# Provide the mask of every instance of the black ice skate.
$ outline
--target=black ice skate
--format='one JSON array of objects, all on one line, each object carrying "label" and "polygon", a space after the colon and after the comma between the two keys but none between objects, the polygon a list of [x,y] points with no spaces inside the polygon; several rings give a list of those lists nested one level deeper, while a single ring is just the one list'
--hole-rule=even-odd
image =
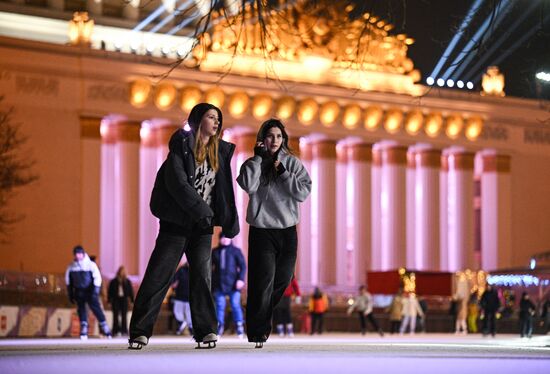
[{"label": "black ice skate", "polygon": [[197,340],[197,345],[196,349],[211,349],[216,347],[216,343],[218,339],[218,337],[215,333],[211,333],[203,337],[202,341]]},{"label": "black ice skate", "polygon": [[256,337],[249,338],[249,342],[251,342],[255,343],[255,348],[259,349],[263,348],[263,344],[267,341],[267,336],[265,335],[261,335],[263,336],[254,336]]},{"label": "black ice skate", "polygon": [[129,339],[129,344],[128,349],[133,350],[140,350],[145,346],[148,344],[148,338],[145,336],[137,336],[139,337]]}]

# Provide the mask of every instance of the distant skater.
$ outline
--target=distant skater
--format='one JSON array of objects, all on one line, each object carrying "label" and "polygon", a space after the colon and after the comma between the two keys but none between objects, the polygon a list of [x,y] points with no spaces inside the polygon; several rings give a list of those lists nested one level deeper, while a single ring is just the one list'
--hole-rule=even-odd
[{"label": "distant skater", "polygon": [[385,336],[377,321],[373,313],[373,299],[371,294],[367,290],[365,286],[359,286],[359,294],[355,298],[353,304],[349,307],[347,311],[348,315],[351,315],[355,310],[359,318],[361,329],[362,335],[365,335],[367,330],[367,319],[373,327],[375,331],[379,333],[380,336]]},{"label": "distant skater", "polygon": [[65,279],[67,287],[68,297],[71,303],[76,303],[80,324],[80,338],[84,340],[88,338],[88,330],[89,330],[87,305],[90,308],[99,323],[100,332],[105,336],[110,338],[112,334],[107,322],[101,305],[99,296],[101,291],[102,279],[100,272],[95,262],[91,261],[88,255],[80,245],[73,248],[73,261],[68,267],[65,274]]}]

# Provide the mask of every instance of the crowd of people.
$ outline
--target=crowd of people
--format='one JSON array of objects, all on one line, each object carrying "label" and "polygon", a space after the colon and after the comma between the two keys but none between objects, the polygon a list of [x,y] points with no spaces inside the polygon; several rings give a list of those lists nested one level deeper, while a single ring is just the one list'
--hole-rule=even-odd
[{"label": "crowd of people", "polygon": [[[73,249],[74,259],[67,269],[66,278],[69,300],[77,305],[77,310],[80,321],[80,337],[86,340],[88,333],[87,307],[91,310],[99,323],[99,332],[106,337],[128,335],[127,315],[134,300],[133,287],[122,265],[116,275],[108,284],[106,302],[111,307],[113,315],[112,328],[107,324],[101,298],[101,275],[96,264],[80,245]],[[211,287],[217,318],[217,335],[222,337],[227,331],[227,322],[232,323],[231,329],[240,339],[245,337],[245,321],[242,303],[242,294],[246,278],[246,262],[241,249],[234,246],[231,239],[220,233],[219,245],[212,250],[212,282]],[[323,334],[325,327],[324,319],[330,305],[328,296],[318,286],[308,297],[308,302],[299,309],[301,315],[292,316],[292,305],[302,305],[302,293],[294,275],[272,313],[276,333],[281,337],[294,337],[294,319],[302,318],[302,331],[311,334]],[[503,307],[498,290],[488,284],[481,296],[475,292],[466,297],[455,295],[451,301],[449,312],[452,317],[455,334],[473,334],[481,332],[483,336],[495,336],[497,331],[497,321],[502,317]],[[387,307],[380,310],[380,314],[385,314],[389,322],[388,329],[390,334],[426,332],[427,303],[425,299],[399,289]],[[173,317],[177,322],[176,334],[181,335],[187,330],[189,335],[193,335],[193,325],[190,305],[189,264],[185,261],[177,270],[170,284]],[[532,338],[536,317],[540,316],[540,324],[547,334],[550,326],[549,299],[537,307],[527,293],[523,291],[517,310],[520,337]],[[359,331],[364,336],[370,327],[383,338],[384,332],[374,312],[374,298],[363,284],[358,290],[358,294],[350,300],[347,315],[357,315]],[[232,318],[228,321],[226,312],[228,299]]]},{"label": "crowd of people", "polygon": [[[243,163],[236,179],[238,186],[249,195],[246,222],[250,225],[248,236],[248,259],[230,240],[240,232],[234,194],[231,161],[236,146],[221,139],[223,116],[221,110],[212,104],[199,103],[191,111],[187,121],[190,131],[179,129],[173,134],[168,144],[169,152],[156,177],[150,203],[151,211],[159,220],[158,236],[136,297],[124,267],[120,267],[114,279],[109,283],[107,301],[113,311],[113,327],[109,328],[100,298],[102,279],[98,268],[80,245],[73,249],[74,260],[65,272],[69,301],[77,304],[82,340],[88,336],[87,307],[91,309],[99,323],[100,331],[104,336],[129,335],[129,349],[140,349],[147,345],[167,293],[172,289],[173,313],[178,325],[176,333],[181,335],[187,328],[200,348],[213,348],[218,340],[228,329],[225,310],[229,298],[235,334],[261,348],[269,338],[274,323],[278,336],[294,336],[291,302],[301,303],[301,293],[294,276],[298,243],[296,226],[299,222],[299,204],[310,195],[312,182],[306,169],[290,147],[288,135],[282,121],[270,118],[260,126],[251,157]],[[499,294],[489,285],[478,301],[475,297],[454,299],[455,332],[460,333],[477,332],[478,313],[484,335],[495,335],[500,306]],[[426,330],[427,302],[412,292],[398,291],[386,311],[389,315],[390,332],[403,334]],[[366,335],[368,322],[376,333],[384,337],[384,332],[374,313],[375,301],[364,285],[346,310],[349,315],[356,314],[359,322],[359,331]],[[324,316],[330,304],[326,293],[317,287],[309,297],[307,316],[303,321],[310,334],[324,332]],[[521,336],[531,337],[536,307],[525,293],[520,303]],[[219,246],[212,250],[211,245],[214,226],[221,227]],[[246,285],[246,314],[242,307],[242,292]],[[131,303],[133,304],[129,330],[126,317]],[[548,330],[548,300],[543,307]],[[186,264],[178,268],[178,264],[185,255]]]}]

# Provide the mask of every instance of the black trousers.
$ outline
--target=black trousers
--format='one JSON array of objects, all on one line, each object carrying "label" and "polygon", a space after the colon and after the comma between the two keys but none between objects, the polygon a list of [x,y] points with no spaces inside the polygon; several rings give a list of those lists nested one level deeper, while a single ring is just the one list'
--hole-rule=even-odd
[{"label": "black trousers", "polygon": [[113,323],[112,334],[114,335],[118,333],[124,334],[128,334],[127,327],[127,320],[128,302],[126,297],[117,297],[112,300]]},{"label": "black trousers", "polygon": [[211,292],[211,233],[205,234],[199,231],[186,235],[160,231],[157,238],[155,247],[148,264],[146,271],[135,300],[130,326],[130,340],[142,335],[148,338],[152,335],[154,324],[158,316],[160,309],[176,270],[178,263],[185,252],[189,265],[189,277],[190,305],[195,341],[201,341],[206,335],[217,332],[217,323],[214,303]]},{"label": "black trousers", "polygon": [[297,255],[297,232],[295,226],[284,229],[263,229],[250,226],[248,244],[248,293],[246,311],[246,319],[248,340],[253,342],[265,335],[268,338],[272,328],[272,318],[274,306],[278,304],[294,273]]},{"label": "black trousers", "polygon": [[483,321],[483,325],[482,329],[483,335],[486,335],[490,334],[494,336],[496,333],[496,312],[487,312],[486,310],[485,315]]},{"label": "black trousers", "polygon": [[401,320],[391,320],[390,323],[390,332],[391,334],[395,333],[399,333],[400,326],[401,322]]},{"label": "black trousers", "polygon": [[380,330],[380,328],[372,312],[367,315],[364,314],[364,312],[358,312],[361,328],[361,332],[364,333],[367,331],[367,319],[373,327],[375,332]]},{"label": "black trousers", "polygon": [[88,322],[86,304],[88,304],[96,318],[99,323],[105,322],[106,319],[99,300],[99,296],[94,292],[94,287],[84,289],[75,289],[75,299],[77,303],[77,309],[79,317],[80,322]]},{"label": "black trousers", "polygon": [[310,313],[311,319],[311,330],[310,334],[313,335],[316,331],[318,334],[322,334],[323,328],[324,313],[316,313],[312,312]]},{"label": "black trousers", "polygon": [[530,337],[532,336],[533,326],[533,317],[529,315],[530,316],[526,316],[520,317],[520,336],[523,337]]},{"label": "black trousers", "polygon": [[286,325],[287,324],[292,323],[291,308],[291,296],[283,296],[280,301],[276,306],[273,313],[273,320],[275,324],[282,324]]}]

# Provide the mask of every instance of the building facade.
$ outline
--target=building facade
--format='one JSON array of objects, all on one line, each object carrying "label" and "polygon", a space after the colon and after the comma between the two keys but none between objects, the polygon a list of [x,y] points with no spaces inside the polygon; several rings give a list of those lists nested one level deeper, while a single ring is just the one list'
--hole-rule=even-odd
[{"label": "building facade", "polygon": [[[375,71],[366,75],[334,73],[334,64],[304,67],[303,61],[285,62],[286,76],[267,80],[261,69],[249,74],[255,56],[243,54],[237,62],[240,68],[227,74],[223,68],[228,52],[211,44],[201,66],[181,65],[164,78],[167,62],[146,55],[0,36],[0,92],[3,108],[13,107],[15,119],[28,139],[24,155],[36,160],[37,182],[19,190],[8,207],[25,218],[14,226],[8,243],[0,243],[0,268],[10,270],[62,272],[71,257],[71,248],[77,243],[98,256],[101,271],[110,276],[123,264],[132,275],[143,275],[159,227],[148,206],[154,177],[167,152],[167,141],[175,129],[183,125],[189,111],[196,102],[207,101],[221,107],[224,114],[224,138],[237,145],[232,167],[235,179],[242,162],[252,155],[256,132],[262,121],[273,116],[283,119],[292,138],[291,144],[309,171],[314,185],[310,197],[301,207],[297,277],[306,289],[317,284],[333,290],[351,290],[365,281],[366,270],[383,271],[401,268],[426,271],[493,270],[527,265],[531,256],[550,247],[550,136],[548,103],[516,98],[483,96],[476,92],[428,88],[415,83],[412,71]],[[246,194],[234,184],[242,231],[235,243],[247,252]],[[374,82],[368,87],[361,80]]]}]

